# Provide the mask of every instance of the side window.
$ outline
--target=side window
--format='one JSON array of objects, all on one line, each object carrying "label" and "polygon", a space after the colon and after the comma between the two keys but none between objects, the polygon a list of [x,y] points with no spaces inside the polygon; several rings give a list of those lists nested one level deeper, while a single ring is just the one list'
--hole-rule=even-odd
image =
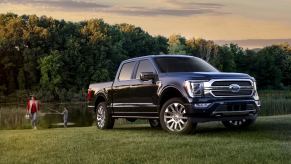
[{"label": "side window", "polygon": [[132,73],[135,65],[135,62],[131,62],[127,63],[123,64],[123,65],[120,72],[119,76],[119,80],[130,80],[131,78]]},{"label": "side window", "polygon": [[136,75],[136,79],[140,79],[140,73],[143,72],[151,72],[155,73],[156,72],[154,68],[154,67],[149,60],[144,60],[140,61],[137,71]]}]

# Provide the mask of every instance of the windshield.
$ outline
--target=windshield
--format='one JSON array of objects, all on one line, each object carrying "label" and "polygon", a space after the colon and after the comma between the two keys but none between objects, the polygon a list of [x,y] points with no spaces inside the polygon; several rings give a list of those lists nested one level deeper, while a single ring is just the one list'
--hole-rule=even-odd
[{"label": "windshield", "polygon": [[155,60],[154,61],[158,67],[158,68],[162,73],[175,72],[218,72],[218,70],[212,66],[210,64],[199,58],[193,57],[157,57],[153,59]]}]

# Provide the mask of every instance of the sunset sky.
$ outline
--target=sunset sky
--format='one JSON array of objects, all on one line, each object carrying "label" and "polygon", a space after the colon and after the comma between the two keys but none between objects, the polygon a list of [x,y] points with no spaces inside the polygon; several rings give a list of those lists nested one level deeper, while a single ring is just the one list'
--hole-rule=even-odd
[{"label": "sunset sky", "polygon": [[117,0],[38,0],[0,0],[0,13],[12,12],[18,14],[35,14],[39,16],[44,15],[51,16],[57,19],[63,19],[73,21],[87,20],[93,18],[102,18],[107,22],[111,24],[120,23],[129,23],[141,27],[152,35],[156,35],[160,34],[166,36],[173,34],[180,34],[188,38],[193,37],[201,37],[206,39],[217,40],[252,39],[268,39],[291,38],[291,0]]}]

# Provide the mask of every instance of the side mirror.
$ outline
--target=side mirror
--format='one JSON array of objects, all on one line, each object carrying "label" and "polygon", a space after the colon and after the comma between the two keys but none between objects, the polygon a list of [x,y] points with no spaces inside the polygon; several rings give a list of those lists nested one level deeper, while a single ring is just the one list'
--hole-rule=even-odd
[{"label": "side mirror", "polygon": [[152,72],[141,72],[140,75],[140,80],[144,81],[153,80],[155,79],[155,74]]}]

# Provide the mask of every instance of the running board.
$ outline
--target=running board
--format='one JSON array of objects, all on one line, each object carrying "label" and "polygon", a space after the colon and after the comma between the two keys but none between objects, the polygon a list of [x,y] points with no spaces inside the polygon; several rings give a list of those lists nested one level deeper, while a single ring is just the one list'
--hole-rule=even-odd
[{"label": "running board", "polygon": [[159,119],[159,117],[147,116],[111,116],[114,118],[131,118],[144,119]]}]

